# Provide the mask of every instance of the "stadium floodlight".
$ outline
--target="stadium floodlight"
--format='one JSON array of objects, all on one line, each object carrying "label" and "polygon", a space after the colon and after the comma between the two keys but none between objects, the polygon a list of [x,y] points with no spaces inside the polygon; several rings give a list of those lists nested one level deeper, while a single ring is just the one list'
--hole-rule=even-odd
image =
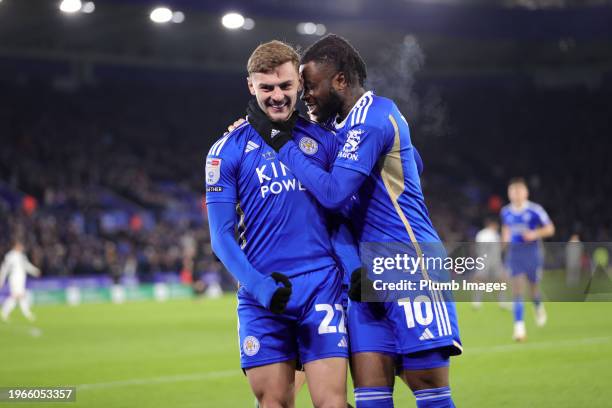
[{"label": "stadium floodlight", "polygon": [[95,10],[95,6],[94,2],[90,1],[88,1],[82,5],[81,11],[84,13],[89,14],[94,12]]},{"label": "stadium floodlight", "polygon": [[255,27],[255,23],[253,19],[249,18],[245,18],[244,24],[243,24],[242,28],[245,30],[251,30]]},{"label": "stadium floodlight", "polygon": [[225,28],[235,30],[243,27],[245,23],[245,18],[241,14],[232,12],[225,14],[222,18],[222,23]]},{"label": "stadium floodlight", "polygon": [[317,28],[315,23],[311,22],[302,22],[304,23],[299,23],[297,26],[297,33],[307,35],[311,35],[315,34]]},{"label": "stadium floodlight", "polygon": [[82,4],[80,0],[62,0],[59,7],[60,10],[65,13],[73,13],[77,12],[81,10]]},{"label": "stadium floodlight", "polygon": [[175,11],[172,15],[172,19],[171,19],[173,23],[182,23],[185,19],[185,15],[183,12],[179,11]]},{"label": "stadium floodlight", "polygon": [[166,7],[158,7],[154,9],[153,9],[150,14],[150,19],[154,22],[159,24],[171,22],[173,15],[173,11]]},{"label": "stadium floodlight", "polygon": [[303,22],[298,24],[296,28],[298,33],[304,35],[314,35],[321,36],[325,34],[327,30],[325,25],[312,22]]}]

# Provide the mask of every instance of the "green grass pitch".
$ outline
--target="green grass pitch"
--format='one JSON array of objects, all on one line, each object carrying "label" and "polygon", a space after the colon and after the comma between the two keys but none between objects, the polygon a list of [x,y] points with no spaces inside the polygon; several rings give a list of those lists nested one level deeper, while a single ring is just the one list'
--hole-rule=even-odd
[{"label": "green grass pitch", "polygon": [[[90,304],[76,307],[60,306],[41,306],[35,309],[38,319],[34,325],[26,323],[15,309],[10,323],[0,323],[0,386],[77,386],[77,403],[19,403],[17,407],[253,407],[253,398],[239,366],[234,296],[226,296],[219,299],[170,301],[166,303],[140,302],[120,305]],[[473,311],[469,304],[457,304],[465,354],[452,359],[451,372],[452,389],[457,407],[611,407],[612,400],[612,303],[548,303],[549,324],[543,328],[536,328],[533,323],[531,306],[526,307],[528,334],[527,343],[516,344],[511,341],[512,320],[510,312],[501,310],[495,303],[486,303],[481,311]],[[404,384],[397,384],[395,394],[396,407],[414,406],[414,399]],[[297,402],[298,407],[310,406],[307,390],[302,390]],[[0,408],[11,404],[0,402]]]}]

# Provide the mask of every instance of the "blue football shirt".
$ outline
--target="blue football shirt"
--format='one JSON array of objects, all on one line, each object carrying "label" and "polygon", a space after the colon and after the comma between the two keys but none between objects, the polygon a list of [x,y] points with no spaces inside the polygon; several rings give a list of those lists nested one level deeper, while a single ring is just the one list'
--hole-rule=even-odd
[{"label": "blue football shirt", "polygon": [[[273,149],[269,147],[250,124],[246,122],[220,139],[211,147],[206,160],[206,203],[236,203],[238,222],[238,241],[247,258],[254,268],[266,275],[276,271],[292,276],[336,265],[326,222],[326,212],[300,183],[286,166],[279,161]],[[337,142],[330,133],[316,124],[299,117],[292,137],[303,153],[314,163],[322,169],[329,170],[337,151]]]},{"label": "blue football shirt", "polygon": [[392,100],[378,96],[371,92],[366,92],[358,101],[343,122],[335,124],[336,131],[344,142],[338,153],[334,165],[358,171],[367,177],[358,192],[359,215],[353,218],[360,242],[410,242],[433,243],[441,241],[430,220],[422,192],[418,168],[415,158],[415,150],[411,141],[408,123]]},{"label": "blue football shirt", "polygon": [[509,204],[503,207],[501,211],[501,218],[502,224],[508,227],[510,231],[510,243],[521,243],[525,242],[523,238],[523,233],[529,230],[535,230],[551,223],[550,219],[546,211],[540,205],[530,201],[527,201],[523,208],[518,209]]}]

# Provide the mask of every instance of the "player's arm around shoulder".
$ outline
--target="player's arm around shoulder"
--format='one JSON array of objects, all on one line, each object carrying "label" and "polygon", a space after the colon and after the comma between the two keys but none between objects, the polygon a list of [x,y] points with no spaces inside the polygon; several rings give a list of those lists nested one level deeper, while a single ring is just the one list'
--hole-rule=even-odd
[{"label": "player's arm around shoulder", "polygon": [[300,117],[297,123],[294,141],[298,146],[302,153],[316,162],[326,171],[330,171],[338,153],[339,145],[336,134],[331,130],[321,125],[306,118]]}]

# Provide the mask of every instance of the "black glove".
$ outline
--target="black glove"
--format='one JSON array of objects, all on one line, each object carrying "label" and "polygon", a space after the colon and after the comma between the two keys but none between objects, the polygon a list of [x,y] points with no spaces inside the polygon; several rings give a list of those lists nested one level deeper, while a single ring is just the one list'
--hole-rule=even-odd
[{"label": "black glove", "polygon": [[378,296],[373,286],[373,282],[367,277],[367,270],[361,268],[357,268],[351,273],[350,284],[348,291],[348,298],[354,301],[377,301]]},{"label": "black glove", "polygon": [[292,285],[288,277],[278,272],[274,272],[270,275],[277,283],[281,283],[285,286],[277,289],[274,293],[271,299],[269,308],[272,312],[276,314],[280,314],[284,312],[287,304],[289,300],[292,293]]},{"label": "black glove", "polygon": [[350,284],[348,292],[348,296],[350,300],[357,301],[361,301],[362,279],[362,268],[356,268],[352,273],[350,279]]},{"label": "black glove", "polygon": [[269,146],[270,146],[277,152],[289,141],[292,139],[292,132],[299,115],[297,111],[293,112],[286,122],[273,122],[260,108],[255,98],[248,102],[247,111],[248,121]]}]

